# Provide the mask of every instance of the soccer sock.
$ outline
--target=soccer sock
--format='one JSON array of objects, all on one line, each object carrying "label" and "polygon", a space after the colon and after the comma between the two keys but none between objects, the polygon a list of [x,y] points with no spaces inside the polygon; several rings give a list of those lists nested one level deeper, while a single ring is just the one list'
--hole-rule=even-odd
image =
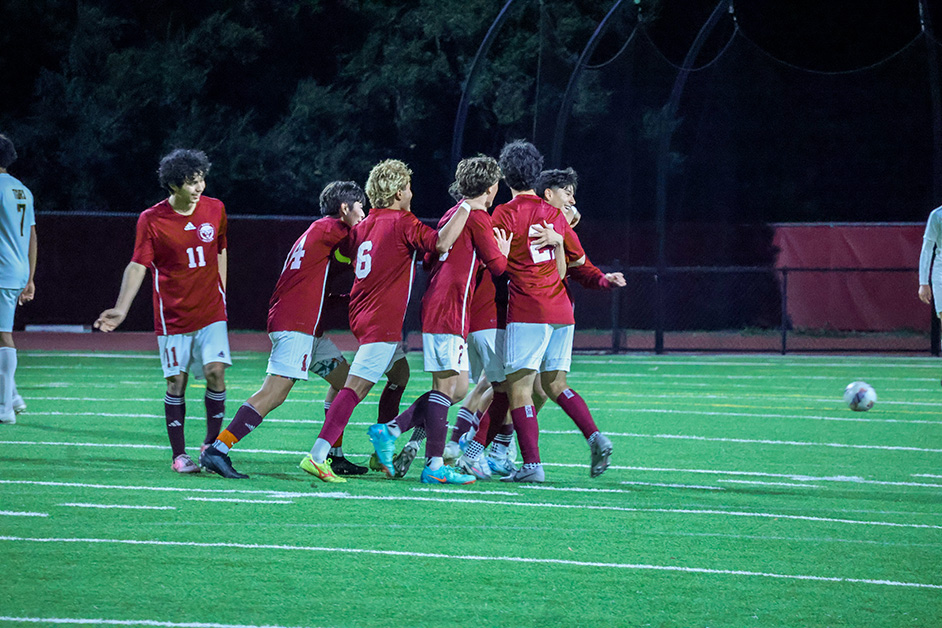
[{"label": "soccer sock", "polygon": [[421,418],[425,413],[431,391],[425,393],[413,402],[413,404],[398,416],[394,418],[396,424],[403,433],[414,427],[423,425]]},{"label": "soccer sock", "polygon": [[184,433],[185,411],[185,397],[172,395],[168,392],[165,396],[165,418],[167,431],[172,451],[172,459],[180,455],[185,453],[185,437]]},{"label": "soccer sock", "polygon": [[451,405],[451,399],[446,395],[438,391],[430,391],[423,419],[425,430],[427,434],[426,453],[426,458],[437,458],[443,456],[447,435],[448,426],[447,421],[448,411]]},{"label": "soccer sock", "polygon": [[342,431],[338,439],[334,443],[329,452],[329,455],[333,457],[343,457],[342,445],[344,433]]},{"label": "soccer sock", "polygon": [[[353,411],[360,401],[359,397],[352,389],[345,387],[336,395],[326,415],[326,420],[318,436],[318,440],[312,450],[312,456],[316,462],[321,463],[325,461],[330,448],[335,441],[339,438],[348,423]],[[321,445],[321,441],[326,442],[326,449]]]},{"label": "soccer sock", "polygon": [[513,425],[518,437],[519,445],[524,463],[540,463],[539,449],[538,444],[539,429],[535,409],[531,404],[517,408],[511,409],[511,414]]},{"label": "soccer sock", "polygon": [[451,432],[450,440],[455,443],[459,442],[461,436],[467,433],[472,427],[476,427],[479,423],[474,414],[465,407],[461,407],[458,412],[455,424]]},{"label": "soccer sock", "polygon": [[15,394],[15,389],[14,376],[17,365],[17,353],[15,348],[11,347],[2,347],[0,350],[0,414],[5,415],[13,414],[13,398]]},{"label": "soccer sock", "polygon": [[220,432],[213,445],[223,453],[227,453],[233,447],[235,443],[240,441],[261,424],[263,418],[250,403],[245,402],[236,413],[234,417],[224,431]]},{"label": "soccer sock", "polygon": [[[509,408],[509,398],[506,393],[494,391],[493,395],[493,399],[486,413],[490,417],[482,417],[478,432],[475,436],[475,440],[485,446],[491,443],[501,430],[505,423],[505,419]],[[485,429],[485,421],[489,421]]]},{"label": "soccer sock", "polygon": [[206,425],[207,429],[204,444],[210,444],[215,441],[220,431],[225,414],[226,391],[213,391],[207,387],[204,399],[207,421]]},{"label": "soccer sock", "polygon": [[466,457],[472,460],[478,460],[483,452],[485,447],[480,443],[472,440],[468,445],[465,453]]},{"label": "soccer sock", "polygon": [[570,388],[566,388],[556,399],[556,402],[560,407],[573,421],[587,439],[594,433],[599,431],[586,404],[579,394],[574,391]]},{"label": "soccer sock", "polygon": [[404,387],[393,383],[387,382],[382,392],[379,400],[378,415],[377,423],[387,423],[398,415],[401,399],[404,393]]},{"label": "soccer sock", "polygon": [[425,429],[422,427],[415,427],[410,438],[410,442],[414,442],[419,443],[424,440],[425,440],[427,435]]},{"label": "soccer sock", "polygon": [[443,466],[444,462],[443,457],[439,456],[435,456],[431,457],[426,457],[426,465],[429,469],[433,471],[437,470]]}]

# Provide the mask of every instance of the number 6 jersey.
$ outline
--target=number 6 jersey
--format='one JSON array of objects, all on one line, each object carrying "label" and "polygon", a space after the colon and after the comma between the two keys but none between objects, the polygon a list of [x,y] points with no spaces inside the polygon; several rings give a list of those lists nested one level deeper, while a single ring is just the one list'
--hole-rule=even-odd
[{"label": "number 6 jersey", "polygon": [[142,212],[138,220],[132,261],[151,269],[153,278],[153,303],[156,334],[161,335],[173,335],[196,331],[212,323],[226,320],[225,293],[219,274],[218,257],[226,248],[227,221],[223,202],[203,195],[190,215],[183,215],[173,210],[167,199]]},{"label": "number 6 jersey", "polygon": [[435,252],[439,233],[424,224],[409,211],[374,208],[353,230],[352,247],[348,254],[354,264],[355,280],[352,288],[349,315],[351,329],[360,344],[376,342],[396,342],[402,340],[402,327],[411,292],[416,253]]}]

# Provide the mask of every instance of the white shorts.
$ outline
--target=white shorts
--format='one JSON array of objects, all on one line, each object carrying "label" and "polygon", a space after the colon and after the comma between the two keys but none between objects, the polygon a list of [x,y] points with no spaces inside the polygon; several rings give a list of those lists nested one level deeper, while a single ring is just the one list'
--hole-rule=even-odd
[{"label": "white shorts", "polygon": [[574,330],[574,325],[557,325],[534,323],[509,323],[507,327],[505,357],[505,371],[510,374],[522,369],[527,369],[545,372],[558,370],[568,372],[570,368]]},{"label": "white shorts", "polygon": [[362,345],[358,348],[348,374],[359,377],[375,384],[392,366],[396,362],[406,356],[401,342],[376,342]]},{"label": "white shorts", "polygon": [[482,371],[486,376],[488,381],[493,384],[504,381],[506,377],[504,369],[503,359],[505,336],[505,330],[499,329],[488,329],[472,332],[468,337],[468,354],[472,380],[477,382]]},{"label": "white shorts", "polygon": [[467,344],[464,339],[457,335],[449,334],[435,334],[423,333],[424,371],[432,373],[446,371],[460,372],[469,370],[469,364],[467,348]]},{"label": "white shorts", "polygon": [[307,380],[310,371],[324,379],[345,359],[331,339],[323,337],[317,338],[309,334],[295,331],[279,331],[268,334],[273,344],[268,365],[267,373],[297,380]]},{"label": "white shorts", "polygon": [[18,289],[0,288],[0,332],[12,332],[15,312],[18,302],[18,298],[24,289]]},{"label": "white shorts", "polygon": [[158,336],[158,344],[163,371],[165,378],[193,371],[198,378],[203,376],[202,367],[210,363],[218,362],[228,365],[232,365],[227,334],[227,321],[218,321],[196,331],[183,334]]}]

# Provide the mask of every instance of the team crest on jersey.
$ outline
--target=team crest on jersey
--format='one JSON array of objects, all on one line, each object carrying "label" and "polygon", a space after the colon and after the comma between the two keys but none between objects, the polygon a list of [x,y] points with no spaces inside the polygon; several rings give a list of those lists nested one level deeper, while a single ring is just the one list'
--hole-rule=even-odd
[{"label": "team crest on jersey", "polygon": [[214,226],[210,223],[204,223],[199,226],[198,233],[199,237],[202,241],[207,243],[212,242],[215,236],[215,230]]}]

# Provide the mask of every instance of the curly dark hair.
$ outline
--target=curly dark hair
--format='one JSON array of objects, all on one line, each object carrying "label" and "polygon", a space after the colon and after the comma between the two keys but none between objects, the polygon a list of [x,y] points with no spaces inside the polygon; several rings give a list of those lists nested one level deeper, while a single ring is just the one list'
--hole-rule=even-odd
[{"label": "curly dark hair", "polygon": [[500,154],[499,164],[504,180],[512,190],[521,191],[533,189],[537,179],[542,169],[543,157],[534,145],[524,140],[514,140],[503,147]]},{"label": "curly dark hair", "polygon": [[365,206],[366,198],[363,190],[355,181],[333,181],[323,188],[319,198],[320,209],[322,216],[331,216],[339,214],[343,203],[347,203],[350,207],[358,201]]},{"label": "curly dark hair", "polygon": [[157,173],[160,185],[168,191],[172,191],[170,186],[179,187],[197,177],[206,177],[210,171],[211,163],[204,152],[191,149],[175,149],[161,159]]},{"label": "curly dark hair", "polygon": [[540,173],[535,185],[534,190],[539,196],[545,199],[545,190],[553,188],[557,188],[561,189],[571,185],[573,192],[577,189],[578,179],[577,173],[571,168],[566,169],[556,169],[546,170]]},{"label": "curly dark hair", "polygon": [[501,172],[495,159],[481,155],[476,157],[463,159],[456,168],[455,181],[458,193],[464,198],[476,198],[487,192],[489,188],[500,180]]},{"label": "curly dark hair", "polygon": [[6,169],[16,160],[18,156],[12,141],[6,136],[0,133],[0,167]]}]

